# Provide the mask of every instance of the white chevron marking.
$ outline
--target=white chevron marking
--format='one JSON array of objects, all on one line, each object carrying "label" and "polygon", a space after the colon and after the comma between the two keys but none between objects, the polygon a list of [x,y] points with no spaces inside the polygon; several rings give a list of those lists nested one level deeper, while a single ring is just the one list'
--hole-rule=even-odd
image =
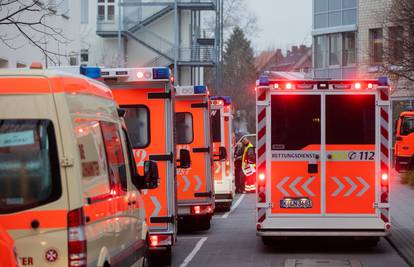
[{"label": "white chevron marking", "polygon": [[296,185],[304,178],[300,176],[301,177],[297,177],[294,181],[289,187],[295,194],[297,196],[301,197],[302,195],[300,191],[298,189],[297,191]]},{"label": "white chevron marking", "polygon": [[314,197],[316,195],[309,189],[309,185],[313,183],[312,182],[317,178],[313,177],[311,177],[302,185],[302,189],[306,192],[308,196]]},{"label": "white chevron marking", "polygon": [[195,175],[194,178],[196,179],[197,183],[196,188],[195,186],[195,191],[198,191],[201,187],[202,183],[200,177],[197,175]]},{"label": "white chevron marking", "polygon": [[370,187],[370,185],[361,177],[357,177],[357,178],[359,181],[364,187],[357,195],[359,197],[363,196]]},{"label": "white chevron marking", "polygon": [[355,184],[352,180],[353,179],[351,179],[348,177],[344,177],[347,182],[351,185],[351,188],[346,192],[344,196],[347,197],[349,197],[357,188],[356,182]]},{"label": "white chevron marking", "polygon": [[189,188],[190,184],[190,183],[187,176],[183,176],[184,182],[185,182],[185,186],[183,190],[183,192],[187,192]]},{"label": "white chevron marking", "polygon": [[158,215],[161,209],[161,206],[158,200],[155,196],[152,196],[150,197],[155,207],[155,209],[152,213],[151,217],[158,217]]},{"label": "white chevron marking", "polygon": [[280,191],[281,192],[282,192],[284,196],[288,196],[289,194],[283,187],[283,185],[291,178],[289,177],[285,177],[277,186],[277,187]]},{"label": "white chevron marking", "polygon": [[340,194],[340,193],[345,187],[343,183],[336,177],[332,177],[332,178],[338,186],[337,190],[333,192],[331,196],[336,197]]}]

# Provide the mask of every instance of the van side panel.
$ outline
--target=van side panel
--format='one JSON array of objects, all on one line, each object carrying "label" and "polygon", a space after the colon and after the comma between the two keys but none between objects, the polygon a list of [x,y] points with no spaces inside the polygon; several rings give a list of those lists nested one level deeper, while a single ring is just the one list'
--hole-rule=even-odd
[{"label": "van side panel", "polygon": [[[60,177],[61,195],[57,200],[47,204],[22,211],[0,215],[0,223],[14,239],[17,251],[19,264],[23,264],[23,261],[32,263],[31,266],[44,266],[52,262],[59,266],[67,266],[67,213],[68,199],[66,177],[66,171],[64,167],[59,167]],[[22,88],[27,88],[27,91],[34,90],[42,91],[46,94],[22,95],[7,95],[0,93],[0,104],[2,110],[0,119],[35,119],[50,120],[53,125],[59,159],[64,158],[64,149],[62,145],[62,140],[61,131],[55,108],[54,100],[52,94],[47,94],[50,90],[48,84],[47,79],[39,78],[26,78],[22,80],[11,78],[0,78],[0,88],[12,91],[18,86]],[[38,228],[33,227],[38,224]]]}]

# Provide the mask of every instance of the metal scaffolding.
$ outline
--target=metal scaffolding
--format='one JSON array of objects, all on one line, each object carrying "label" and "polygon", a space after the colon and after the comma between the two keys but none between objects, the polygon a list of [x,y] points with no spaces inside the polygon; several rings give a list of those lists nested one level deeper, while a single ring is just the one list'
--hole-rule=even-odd
[{"label": "metal scaffolding", "polygon": [[[117,23],[111,24],[107,24],[98,22],[97,34],[102,37],[113,38],[118,38],[118,66],[124,66],[126,62],[125,49],[125,40],[133,40],[158,55],[143,65],[147,66],[169,66],[173,67],[176,81],[180,81],[180,71],[184,68],[190,69],[191,75],[202,72],[204,67],[216,68],[217,82],[222,81],[222,66],[221,62],[223,45],[222,39],[223,26],[223,0],[118,0]],[[150,28],[150,25],[160,21],[169,14],[173,14],[173,26],[172,28],[174,36],[173,40],[162,35]],[[203,29],[203,18],[202,13],[210,10],[209,16],[214,16],[215,22],[213,36],[205,36]],[[189,43],[185,44],[182,41],[183,31],[188,29],[182,26],[189,22]],[[190,14],[190,20],[184,21],[184,18],[188,19],[188,14]],[[164,25],[170,28],[172,25]],[[186,16],[182,16],[185,11]]]}]

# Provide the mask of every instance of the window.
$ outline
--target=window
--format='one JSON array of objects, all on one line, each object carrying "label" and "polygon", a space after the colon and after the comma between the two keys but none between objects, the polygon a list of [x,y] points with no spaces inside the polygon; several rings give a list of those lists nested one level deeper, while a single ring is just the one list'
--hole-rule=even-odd
[{"label": "window", "polygon": [[406,136],[414,132],[414,117],[403,117],[401,125],[400,134],[402,136]]},{"label": "window", "polygon": [[375,95],[330,95],[326,97],[326,144],[375,144]]},{"label": "window", "polygon": [[61,193],[60,167],[54,128],[52,122],[48,120],[13,120],[0,120],[0,213],[10,213],[33,208],[52,202],[60,198]]},{"label": "window", "polygon": [[342,51],[341,44],[341,34],[334,34],[329,36],[329,65],[332,66],[337,66],[341,64],[340,60],[341,58]]},{"label": "window", "polygon": [[88,63],[89,61],[89,53],[88,49],[81,49],[80,57],[81,61],[81,63]]},{"label": "window", "polygon": [[27,67],[26,64],[17,62],[16,65],[17,68],[23,68]]},{"label": "window", "polygon": [[75,134],[79,151],[79,155],[81,163],[82,179],[83,191],[84,197],[93,201],[104,197],[110,194],[110,181],[108,175],[108,166],[105,151],[105,147],[101,130],[100,125],[98,121],[84,120],[75,120],[74,124],[75,126]]},{"label": "window", "polygon": [[356,0],[314,0],[314,28],[317,29],[324,28],[341,26],[346,25],[356,25],[357,21],[357,5]]},{"label": "window", "polygon": [[78,59],[77,56],[70,56],[69,61],[70,66],[74,66],[78,65],[77,63]]},{"label": "window", "polygon": [[323,35],[319,36],[316,36],[315,39],[315,68],[322,68],[326,67],[327,57],[327,35]]},{"label": "window", "polygon": [[150,143],[150,116],[148,108],[145,106],[122,106],[122,108],[126,110],[125,120],[130,138],[131,138],[132,147],[136,149],[139,148],[143,148],[147,147]]},{"label": "window", "polygon": [[370,50],[370,58],[371,64],[378,64],[383,62],[383,31],[380,27],[376,29],[371,29],[369,30]]},{"label": "window", "polygon": [[127,180],[125,160],[121,138],[120,133],[116,124],[102,121],[100,124],[104,140],[107,158],[109,173],[111,184],[111,194],[118,194],[122,191],[127,191]]},{"label": "window", "polygon": [[181,113],[176,113],[175,117],[176,123],[176,128],[177,144],[191,144],[193,141],[193,118],[191,113],[183,112]]},{"label": "window", "polygon": [[113,0],[98,0],[98,19],[99,21],[114,22],[115,20],[115,1]]},{"label": "window", "polygon": [[212,128],[212,134],[213,142],[221,142],[221,110],[219,109],[213,109],[212,112],[211,120]]},{"label": "window", "polygon": [[320,122],[321,118],[321,97],[316,95],[273,95],[271,98],[271,110],[272,114],[271,119],[271,139],[272,150],[301,150],[310,145],[317,145],[321,143],[321,126]]},{"label": "window", "polygon": [[328,11],[328,0],[314,0],[314,6],[315,12],[319,12]]},{"label": "window", "polygon": [[397,64],[401,62],[403,58],[403,44],[404,32],[404,28],[400,26],[395,26],[397,27],[389,27],[389,54],[390,62],[394,64]]},{"label": "window", "polygon": [[342,61],[343,66],[347,66],[356,64],[356,33],[354,32],[348,32],[343,34],[343,63]]},{"label": "window", "polygon": [[[89,0],[81,0],[81,24],[88,24],[89,22]],[[98,17],[99,19],[99,14]]]}]

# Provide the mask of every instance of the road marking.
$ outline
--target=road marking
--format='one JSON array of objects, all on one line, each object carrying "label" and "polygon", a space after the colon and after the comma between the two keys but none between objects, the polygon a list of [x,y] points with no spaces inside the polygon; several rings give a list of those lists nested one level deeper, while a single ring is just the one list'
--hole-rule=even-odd
[{"label": "road marking", "polygon": [[246,195],[247,194],[242,194],[233,206],[232,206],[230,211],[224,214],[223,214],[221,218],[228,218],[228,217],[240,204],[243,199]]},{"label": "road marking", "polygon": [[178,267],[186,267],[191,261],[195,256],[201,248],[204,243],[208,238],[206,237],[204,237],[199,240],[194,248],[191,252],[185,259],[181,265]]}]

